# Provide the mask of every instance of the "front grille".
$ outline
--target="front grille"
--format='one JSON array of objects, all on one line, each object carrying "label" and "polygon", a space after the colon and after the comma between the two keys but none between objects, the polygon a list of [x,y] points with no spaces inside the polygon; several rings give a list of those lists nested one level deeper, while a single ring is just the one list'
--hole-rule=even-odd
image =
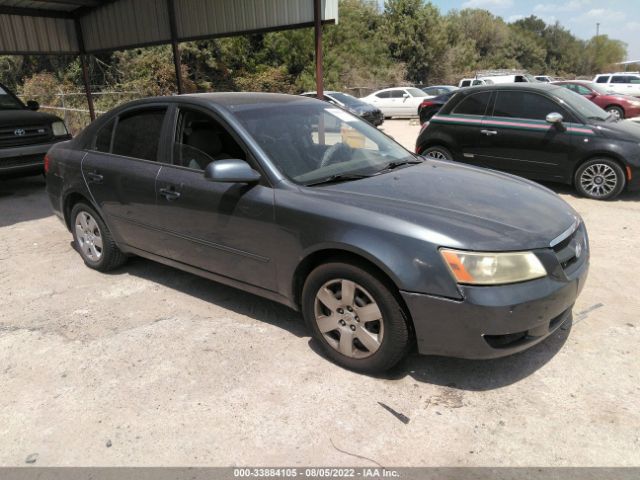
[{"label": "front grille", "polygon": [[7,147],[43,143],[50,139],[52,135],[50,125],[38,125],[36,126],[22,126],[0,127],[0,146]]},{"label": "front grille", "polygon": [[569,236],[553,247],[553,249],[560,264],[564,270],[566,270],[579,261],[582,257],[587,255],[587,251],[588,247],[585,232],[584,225],[580,224],[578,228]]}]

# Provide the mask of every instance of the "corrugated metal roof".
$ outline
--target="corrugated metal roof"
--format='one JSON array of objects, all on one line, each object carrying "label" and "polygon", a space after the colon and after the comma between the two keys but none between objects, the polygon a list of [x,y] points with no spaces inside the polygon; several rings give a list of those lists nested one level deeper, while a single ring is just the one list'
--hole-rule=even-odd
[{"label": "corrugated metal roof", "polygon": [[[47,1],[25,0],[0,0],[0,53],[21,54],[78,54],[80,50],[75,29],[75,18],[80,22],[86,53],[130,48],[140,46],[167,43],[171,41],[169,9],[167,0],[63,0]],[[273,30],[313,24],[313,0],[174,0],[175,7],[177,36],[179,40],[186,40],[252,32]],[[338,0],[322,0],[322,21],[338,21]]]}]

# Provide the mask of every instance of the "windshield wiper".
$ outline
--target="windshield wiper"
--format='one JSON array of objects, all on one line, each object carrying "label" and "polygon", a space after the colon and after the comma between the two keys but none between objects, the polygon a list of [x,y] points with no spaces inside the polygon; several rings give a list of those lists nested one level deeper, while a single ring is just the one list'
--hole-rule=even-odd
[{"label": "windshield wiper", "polygon": [[321,184],[337,183],[339,182],[355,180],[371,177],[373,175],[355,174],[335,174],[328,177],[318,180],[310,182],[305,184],[305,186],[313,186]]},{"label": "windshield wiper", "polygon": [[378,173],[392,170],[404,165],[409,165],[418,164],[424,162],[424,159],[413,158],[412,159],[391,161],[378,171]]}]

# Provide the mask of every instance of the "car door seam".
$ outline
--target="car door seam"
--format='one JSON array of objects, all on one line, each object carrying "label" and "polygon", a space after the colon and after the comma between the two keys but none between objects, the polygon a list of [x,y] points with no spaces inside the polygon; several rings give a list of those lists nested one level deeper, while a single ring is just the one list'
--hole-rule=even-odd
[{"label": "car door seam", "polygon": [[92,201],[94,206],[99,209],[99,206],[93,194],[86,178],[84,166],[84,162],[89,152],[85,151],[85,152],[80,162],[80,171],[84,182],[90,197]]}]

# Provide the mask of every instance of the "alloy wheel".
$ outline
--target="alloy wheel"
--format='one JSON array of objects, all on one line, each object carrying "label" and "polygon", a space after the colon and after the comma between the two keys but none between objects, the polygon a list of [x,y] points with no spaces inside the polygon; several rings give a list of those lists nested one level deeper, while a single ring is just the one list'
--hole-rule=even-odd
[{"label": "alloy wheel", "polygon": [[429,151],[426,155],[429,157],[436,159],[442,160],[446,160],[448,159],[446,155],[442,152],[439,150],[431,150],[433,151]]},{"label": "alloy wheel", "polygon": [[608,196],[615,190],[618,184],[618,179],[616,173],[611,166],[603,163],[596,163],[586,168],[580,177],[580,183],[583,190],[591,196],[599,198]]},{"label": "alloy wheel", "polygon": [[382,343],[384,332],[384,325],[380,308],[369,292],[356,282],[345,279],[334,279],[325,283],[316,294],[314,309],[316,323],[324,338],[331,347],[347,357],[359,359],[369,357],[378,351]]},{"label": "alloy wheel", "polygon": [[92,215],[85,211],[80,211],[77,215],[75,221],[75,227],[76,237],[82,254],[89,260],[93,262],[97,262],[101,259],[103,252],[103,241],[100,229],[96,221]]}]

